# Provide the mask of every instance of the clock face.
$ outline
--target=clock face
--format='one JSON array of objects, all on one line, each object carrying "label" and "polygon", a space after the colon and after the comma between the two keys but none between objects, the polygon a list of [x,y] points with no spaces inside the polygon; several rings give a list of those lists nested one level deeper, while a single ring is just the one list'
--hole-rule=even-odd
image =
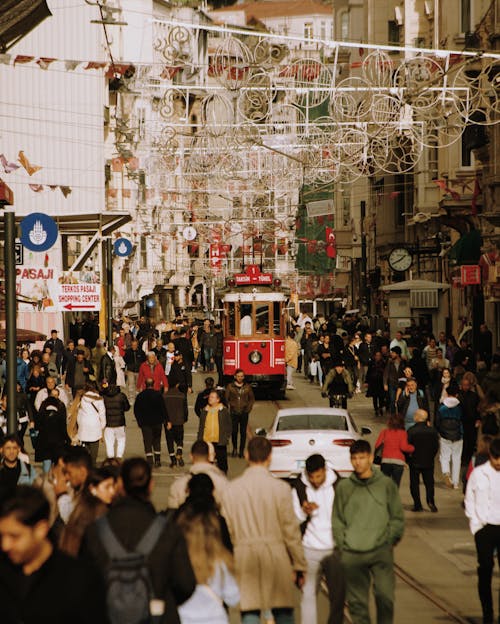
[{"label": "clock face", "polygon": [[397,248],[392,250],[389,256],[388,260],[390,267],[393,271],[399,272],[403,272],[407,270],[411,267],[413,259],[411,253],[407,249],[403,248]]}]

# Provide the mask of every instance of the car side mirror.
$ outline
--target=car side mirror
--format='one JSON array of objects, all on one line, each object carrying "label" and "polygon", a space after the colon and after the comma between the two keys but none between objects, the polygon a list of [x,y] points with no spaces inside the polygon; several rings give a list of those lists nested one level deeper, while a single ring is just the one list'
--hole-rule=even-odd
[{"label": "car side mirror", "polygon": [[364,435],[369,435],[372,433],[372,429],[370,427],[366,426],[362,426],[361,429],[361,433],[364,437]]},{"label": "car side mirror", "polygon": [[267,434],[266,430],[263,428],[257,428],[255,431],[255,435],[260,436],[266,436]]}]

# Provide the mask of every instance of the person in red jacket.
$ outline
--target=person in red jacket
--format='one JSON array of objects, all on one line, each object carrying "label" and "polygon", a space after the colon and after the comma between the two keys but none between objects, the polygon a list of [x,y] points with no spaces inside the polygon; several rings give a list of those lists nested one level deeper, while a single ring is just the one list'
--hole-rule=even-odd
[{"label": "person in red jacket", "polygon": [[161,391],[166,391],[168,388],[168,381],[162,366],[153,352],[149,352],[147,356],[147,361],[142,363],[140,367],[137,382],[137,390],[139,392],[145,389],[147,379],[153,379],[154,383],[154,390]]},{"label": "person in red jacket", "polygon": [[384,474],[392,479],[396,484],[399,487],[406,462],[405,453],[411,454],[415,450],[413,445],[409,444],[407,434],[402,416],[396,413],[391,415],[388,420],[387,428],[381,430],[377,439],[375,446],[375,450],[383,444],[381,469]]}]

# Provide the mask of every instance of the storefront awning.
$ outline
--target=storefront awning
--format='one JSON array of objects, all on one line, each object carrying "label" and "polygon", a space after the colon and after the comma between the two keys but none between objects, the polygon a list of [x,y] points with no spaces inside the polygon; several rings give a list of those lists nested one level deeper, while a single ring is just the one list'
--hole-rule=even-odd
[{"label": "storefront awning", "polygon": [[3,0],[0,4],[0,52],[4,53],[44,20],[48,17],[52,15],[47,5],[46,0]]}]

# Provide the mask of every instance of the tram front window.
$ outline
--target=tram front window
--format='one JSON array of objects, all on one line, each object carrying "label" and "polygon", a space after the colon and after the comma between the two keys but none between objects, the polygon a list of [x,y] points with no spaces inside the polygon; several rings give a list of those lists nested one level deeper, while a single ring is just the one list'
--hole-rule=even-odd
[{"label": "tram front window", "polygon": [[256,334],[269,334],[269,308],[267,303],[262,305],[256,304]]},{"label": "tram front window", "polygon": [[252,304],[241,304],[240,311],[240,323],[239,334],[242,336],[248,336],[252,334]]},{"label": "tram front window", "polygon": [[281,309],[280,302],[275,301],[277,302],[273,302],[273,329],[275,335],[281,335]]}]

